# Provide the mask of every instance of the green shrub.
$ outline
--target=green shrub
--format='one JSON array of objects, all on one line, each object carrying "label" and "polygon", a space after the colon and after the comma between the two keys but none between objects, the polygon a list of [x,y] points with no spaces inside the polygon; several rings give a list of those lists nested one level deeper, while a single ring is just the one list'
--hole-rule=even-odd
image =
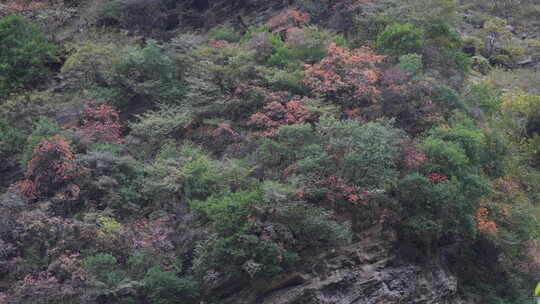
[{"label": "green shrub", "polygon": [[384,188],[384,186],[392,183],[397,176],[395,164],[397,154],[397,147],[394,143],[399,134],[397,130],[390,126],[377,122],[371,122],[362,125],[355,121],[340,121],[330,117],[325,117],[320,120],[316,132],[318,136],[326,142],[327,152],[332,155],[342,155],[342,159],[334,172],[338,172],[347,180],[356,185],[360,185],[364,188]]},{"label": "green shrub", "polygon": [[423,68],[422,55],[416,54],[406,54],[408,55],[403,55],[399,57],[399,63],[398,65],[400,69],[401,70],[410,74],[413,76],[419,76],[423,73]]},{"label": "green shrub", "polygon": [[125,149],[126,148],[124,144],[120,143],[94,143],[90,145],[89,146],[87,152],[95,152],[106,153],[110,153],[116,156],[120,156]]},{"label": "green shrub", "polygon": [[203,277],[210,270],[215,270],[219,269],[226,277],[233,278],[242,278],[247,276],[261,278],[274,276],[282,272],[286,268],[291,266],[298,260],[298,256],[293,253],[286,251],[275,242],[271,240],[263,240],[257,235],[245,233],[236,233],[232,235],[224,237],[216,237],[199,244],[195,249],[195,258],[193,262],[193,269],[196,275]]},{"label": "green shrub", "polygon": [[146,47],[139,47],[129,46],[116,58],[113,66],[114,72],[110,86],[114,88],[121,89],[121,98],[113,101],[118,106],[124,108],[131,102],[143,100],[148,106],[152,106],[153,103],[178,104],[184,95],[185,91],[184,87],[180,79],[181,77],[180,72],[171,58],[164,54],[161,49],[154,40],[148,40]]},{"label": "green shrub", "polygon": [[212,224],[214,230],[221,235],[231,235],[243,229],[247,224],[246,219],[250,214],[250,210],[253,205],[262,199],[262,191],[241,191],[222,196],[218,195],[210,197],[205,201],[196,201],[190,204],[194,210],[201,212],[209,219]]},{"label": "green shrub", "polygon": [[140,249],[141,250],[136,250],[130,254],[127,263],[129,273],[132,278],[138,280],[143,278],[149,269],[156,265],[157,262],[153,254],[149,253],[144,250]]},{"label": "green shrub", "polygon": [[470,161],[467,157],[466,153],[462,147],[458,143],[450,142],[437,138],[429,137],[420,144],[420,148],[428,155],[428,161],[424,165],[424,169],[429,172],[441,173],[450,176],[461,176],[465,173],[470,172]]},{"label": "green shrub", "polygon": [[435,183],[423,176],[415,173],[402,178],[396,187],[397,209],[402,219],[402,234],[414,237],[426,244],[431,244],[445,235],[462,235],[469,238],[474,237],[476,225],[473,216],[478,206],[479,199],[489,191],[489,187],[485,180],[477,176],[472,175],[459,181],[456,177],[446,181]]},{"label": "green shrub", "polygon": [[180,148],[167,142],[158,153],[154,161],[144,166],[144,176],[141,191],[150,203],[152,202],[151,210],[167,210],[172,211],[178,204],[182,202],[186,203],[194,199],[205,199],[212,194],[216,194],[226,189],[226,185],[221,178],[221,172],[219,172],[216,163],[209,158],[200,147],[186,143]]},{"label": "green shrub", "polygon": [[452,88],[445,85],[437,85],[433,90],[433,101],[440,107],[441,111],[445,118],[449,118],[455,110],[464,111],[468,111],[467,105],[463,101],[457,92]]},{"label": "green shrub", "polygon": [[212,39],[221,40],[227,41],[233,43],[241,41],[242,35],[236,31],[232,28],[227,26],[219,26],[213,28],[208,31],[208,37]]},{"label": "green shrub", "polygon": [[[211,197],[204,201],[193,201],[190,206],[204,216],[210,223],[212,231],[216,233],[215,237],[199,245],[194,262],[194,271],[200,275],[204,275],[208,270],[219,268],[228,276],[235,277],[246,275],[253,277],[273,276],[292,266],[293,262],[307,249],[327,248],[350,240],[351,234],[348,225],[340,224],[333,220],[331,211],[315,207],[300,201],[295,200],[293,188],[270,182],[249,191],[240,191]],[[259,236],[265,231],[271,232],[267,238]],[[279,232],[272,233],[275,227],[280,227]]]},{"label": "green shrub", "polygon": [[267,82],[272,90],[277,91],[288,91],[295,94],[304,95],[308,95],[310,90],[305,84],[303,74],[299,71],[295,71],[291,72],[284,70],[276,68],[269,68],[261,70],[263,76]]},{"label": "green shrub", "polygon": [[471,57],[471,66],[473,70],[485,75],[489,73],[491,71],[492,67],[488,59],[480,55],[475,56]]},{"label": "green shrub", "polygon": [[422,53],[425,43],[424,34],[422,30],[413,26],[413,25],[409,23],[403,24],[395,24],[387,26],[385,30],[379,34],[376,41],[377,49],[384,54],[399,56],[414,53]]},{"label": "green shrub", "polygon": [[112,75],[112,64],[119,46],[113,43],[98,43],[85,41],[73,46],[72,54],[67,58],[61,69],[61,73],[69,76],[71,81],[75,81],[77,85],[82,88],[87,88],[93,84],[102,84],[109,80]]},{"label": "green shrub", "polygon": [[512,38],[512,33],[507,27],[507,21],[497,17],[495,17],[488,20],[484,25],[482,29],[482,35],[484,38],[484,46],[485,48],[482,53],[485,57],[490,58],[496,54],[497,48],[499,44],[503,46],[507,45],[511,42]]},{"label": "green shrub", "polygon": [[474,237],[475,223],[473,219],[474,213],[479,206],[479,200],[490,192],[490,186],[484,172],[497,176],[502,170],[506,150],[503,146],[504,142],[476,127],[473,121],[464,114],[458,112],[448,120],[448,124],[431,130],[418,146],[427,156],[425,162],[421,165],[420,170],[424,175],[414,173],[402,178],[395,189],[397,201],[396,211],[403,215],[402,220],[406,234],[417,237],[423,242],[430,243],[446,235],[461,235],[468,238]]},{"label": "green shrub", "polygon": [[478,128],[474,125],[474,122],[464,115],[458,113],[450,119],[451,127],[449,128],[436,128],[431,131],[431,136],[437,138],[450,142],[456,143],[461,147],[462,147],[467,157],[470,161],[471,165],[480,167],[481,165],[480,161],[482,153],[485,151],[485,139],[482,130]]},{"label": "green shrub", "polygon": [[139,116],[137,116],[138,120],[130,123],[129,127],[131,128],[130,137],[137,139],[131,141],[132,145],[136,148],[135,155],[146,157],[152,156],[161,145],[165,141],[176,138],[181,138],[186,126],[190,123],[194,116],[189,110],[181,107],[175,107],[163,106],[155,110],[147,111]]},{"label": "green shrub", "polygon": [[58,51],[56,47],[48,42],[45,36],[40,32],[38,27],[22,17],[12,15],[6,17],[0,18],[0,45],[5,46],[0,49],[0,97],[8,93],[12,90],[24,86],[34,84],[49,73],[49,64],[57,61],[57,55]]},{"label": "green shrub", "polygon": [[274,51],[268,60],[267,64],[272,67],[276,67],[290,71],[300,71],[304,64],[313,64],[321,60],[328,55],[326,48],[328,44],[333,43],[339,46],[343,46],[347,45],[346,39],[342,36],[327,30],[320,29],[315,26],[309,26],[301,30],[291,32],[286,42],[281,41],[278,35],[276,39],[272,35],[272,44]]},{"label": "green shrub", "polygon": [[[243,83],[253,81],[260,78],[256,71],[257,54],[255,50],[251,50],[239,44],[232,44],[219,48],[203,47],[196,50],[195,55],[204,62],[209,64],[204,67],[206,71],[198,71],[203,75],[210,72],[210,78],[212,82],[218,85],[221,90],[234,90]],[[197,102],[197,100],[190,100],[190,102]],[[196,70],[200,67],[192,67]]]},{"label": "green shrub", "polygon": [[115,257],[110,254],[106,253],[100,253],[93,256],[86,257],[83,262],[83,265],[87,273],[95,280],[103,284],[108,288],[113,288],[119,285],[121,281],[125,279],[126,275],[124,271],[120,270],[119,265]]},{"label": "green shrub", "polygon": [[195,146],[185,145],[181,152],[181,158],[185,160],[185,162],[182,169],[185,175],[183,191],[184,198],[188,200],[195,199],[204,199],[215,193],[220,193],[222,189],[222,186],[219,182],[221,178],[219,169],[216,165],[200,148]]},{"label": "green shrub", "polygon": [[366,189],[385,188],[397,179],[396,160],[398,153],[398,148],[394,141],[401,135],[399,131],[386,122],[373,122],[362,124],[357,121],[349,120],[342,121],[330,116],[322,116],[315,128],[308,124],[281,126],[278,130],[277,140],[264,140],[256,151],[256,156],[263,166],[280,175],[286,167],[294,167],[296,175],[300,177],[302,181],[308,184],[332,175],[336,175],[348,183]]},{"label": "green shrub", "polygon": [[441,54],[443,59],[439,68],[443,73],[445,67],[450,68],[446,72],[448,73],[451,69],[456,70],[460,72],[468,72],[471,66],[471,59],[468,55],[461,51],[461,49],[455,49],[445,48],[441,50]]},{"label": "green shrub", "polygon": [[271,168],[274,167],[282,168],[286,167],[290,164],[291,160],[290,150],[286,146],[279,143],[273,140],[265,139],[261,143],[258,147],[255,154],[257,159],[263,166]]},{"label": "green shrub", "polygon": [[282,223],[288,227],[294,236],[294,244],[289,244],[294,251],[300,253],[304,250],[309,249],[316,249],[327,248],[348,242],[352,238],[350,223],[340,223],[335,220],[332,212],[324,208],[316,207],[311,204],[294,200],[294,188],[271,182],[265,182],[262,187],[264,194],[263,201],[257,204],[258,210],[265,209],[273,212],[269,216],[268,221]]},{"label": "green shrub", "polygon": [[174,271],[163,271],[158,265],[148,270],[143,280],[145,295],[150,299],[151,303],[162,304],[188,303],[198,296],[198,287],[196,281],[189,278],[179,278]]},{"label": "green shrub", "polygon": [[9,122],[0,118],[0,155],[7,156],[6,154],[12,154],[20,152],[23,150],[26,137],[21,131],[15,128],[11,127]]},{"label": "green shrub", "polygon": [[479,82],[473,83],[467,86],[464,91],[463,98],[467,105],[477,107],[481,109],[488,117],[493,115],[500,111],[501,107],[501,99],[498,90],[494,88],[492,84],[486,81],[481,81]]},{"label": "green shrub", "polygon": [[484,43],[480,38],[473,36],[464,36],[463,39],[463,49],[468,53],[471,55],[479,55],[480,53],[484,48]]},{"label": "green shrub", "polygon": [[111,0],[113,1],[108,1],[101,3],[98,9],[97,15],[98,23],[106,25],[119,22],[121,15],[122,3],[117,0]]},{"label": "green shrub", "polygon": [[484,130],[484,137],[485,145],[481,154],[480,162],[483,166],[483,168],[488,175],[495,178],[503,176],[508,165],[509,164],[505,162],[509,151],[509,143],[507,139],[504,135],[495,130]]},{"label": "green shrub", "polygon": [[144,165],[129,156],[116,156],[109,152],[102,152],[90,151],[85,154],[80,154],[80,160],[92,175],[80,180],[81,185],[89,188],[89,193],[92,193],[91,200],[98,202],[97,208],[102,209],[107,209],[113,212],[117,218],[122,219],[131,216],[136,212],[140,212],[145,202],[141,194],[141,183],[144,172]]}]

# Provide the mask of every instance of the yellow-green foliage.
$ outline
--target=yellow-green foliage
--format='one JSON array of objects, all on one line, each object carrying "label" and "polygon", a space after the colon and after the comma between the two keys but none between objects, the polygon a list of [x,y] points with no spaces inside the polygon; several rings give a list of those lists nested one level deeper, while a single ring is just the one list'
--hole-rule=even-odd
[{"label": "yellow-green foliage", "polygon": [[537,166],[540,161],[540,96],[529,94],[517,89],[502,96],[501,124],[506,133],[523,154],[522,156],[528,159],[530,165]]},{"label": "yellow-green foliage", "polygon": [[484,47],[481,53],[494,62],[505,66],[512,67],[527,54],[527,50],[533,50],[533,47],[536,43],[532,41],[530,42],[514,39],[512,33],[508,27],[508,22],[504,19],[496,17],[490,19],[485,23],[483,28],[479,33],[483,39]]},{"label": "yellow-green foliage", "polygon": [[74,46],[74,52],[67,59],[61,70],[63,74],[75,72],[81,74],[81,81],[85,81],[80,84],[87,84],[87,82],[92,82],[99,78],[108,76],[114,55],[117,46],[110,44],[101,45],[90,42],[84,42],[84,43]]},{"label": "yellow-green foliage", "polygon": [[488,74],[491,69],[492,68],[490,64],[488,59],[480,55],[476,56],[472,56],[472,63],[471,65],[473,70],[482,74]]},{"label": "yellow-green foliage", "polygon": [[526,135],[526,124],[536,117],[540,116],[540,96],[528,94],[521,90],[517,89],[502,96],[502,113],[506,119],[507,118],[506,122],[512,127],[511,132],[518,136],[522,136]]},{"label": "yellow-green foliage", "polygon": [[97,236],[100,238],[116,238],[122,231],[122,225],[113,218],[112,217],[104,216],[99,216],[97,219],[98,225]]},{"label": "yellow-green foliage", "polygon": [[76,83],[78,86],[87,88],[96,82],[101,83],[108,81],[111,77],[113,72],[113,64],[115,59],[118,55],[118,51],[126,45],[134,42],[132,38],[127,37],[122,34],[110,33],[98,30],[88,32],[84,37],[78,37],[74,42],[66,47],[70,53],[61,69],[61,74],[67,74],[70,80]]},{"label": "yellow-green foliage", "polygon": [[463,42],[463,48],[473,54],[478,54],[484,49],[485,45],[483,40],[477,37],[473,36],[464,36],[463,38],[462,36]]}]

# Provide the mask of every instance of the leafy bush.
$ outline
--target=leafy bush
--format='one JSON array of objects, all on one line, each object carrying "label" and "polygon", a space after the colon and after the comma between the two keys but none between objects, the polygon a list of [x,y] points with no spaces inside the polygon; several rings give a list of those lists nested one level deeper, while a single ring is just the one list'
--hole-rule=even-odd
[{"label": "leafy bush", "polygon": [[221,188],[222,186],[217,182],[220,180],[220,176],[218,168],[214,162],[198,147],[187,144],[181,151],[181,157],[186,161],[183,167],[183,171],[185,175],[183,194],[186,200],[197,199],[204,199],[215,193],[220,193]]},{"label": "leafy bush", "polygon": [[89,101],[85,106],[83,115],[80,126],[75,128],[75,134],[85,141],[92,142],[117,143],[123,142],[122,134],[123,124],[121,123],[119,114],[114,107],[112,107],[106,104],[100,104],[95,101]]},{"label": "leafy bush", "polygon": [[412,236],[428,244],[437,240],[446,235],[463,235],[470,238],[474,236],[475,230],[474,213],[478,207],[479,198],[487,193],[489,188],[486,182],[477,176],[470,176],[462,181],[455,178],[444,181],[435,181],[416,173],[404,177],[397,185],[396,196],[398,203],[397,209],[403,220],[403,231],[405,235]]},{"label": "leafy bush", "polygon": [[87,152],[95,152],[106,153],[110,153],[116,156],[120,156],[125,149],[125,145],[124,145],[120,143],[96,143],[88,146]]},{"label": "leafy bush", "polygon": [[330,155],[338,155],[342,154],[342,159],[336,168],[336,172],[340,172],[342,176],[352,183],[367,188],[382,188],[386,185],[391,184],[395,178],[397,173],[395,169],[395,160],[397,156],[397,148],[395,144],[395,140],[399,135],[398,131],[390,126],[381,123],[373,122],[361,125],[353,121],[340,121],[330,118],[321,119],[317,129],[318,136],[327,142],[326,149]]},{"label": "leafy bush", "polygon": [[108,151],[104,152],[90,151],[85,155],[81,155],[80,163],[90,170],[91,175],[82,179],[83,185],[91,195],[89,203],[96,203],[92,200],[96,200],[99,202],[96,207],[100,209],[108,209],[114,211],[117,216],[124,218],[130,216],[135,212],[139,212],[145,201],[141,194],[141,183],[144,172],[143,165],[132,158],[128,156],[117,156]]},{"label": "leafy bush", "polygon": [[99,227],[96,232],[96,236],[99,238],[105,238],[105,239],[109,238],[114,238],[119,235],[122,231],[122,225],[113,218],[112,217],[104,216],[99,216],[97,219],[98,225]]},{"label": "leafy bush", "polygon": [[150,155],[157,150],[164,141],[180,137],[184,132],[194,116],[191,112],[184,108],[180,107],[171,107],[165,106],[153,111],[148,111],[138,117],[138,120],[131,123],[130,126],[131,129],[130,136],[138,140],[134,144],[138,147],[140,154]]},{"label": "leafy bush", "polygon": [[303,64],[313,64],[321,60],[328,55],[327,47],[331,42],[338,46],[343,47],[347,45],[347,42],[343,36],[334,33],[327,30],[320,29],[315,26],[309,26],[301,29],[292,29],[288,31],[286,39],[283,43],[279,36],[270,36],[273,49],[273,53],[268,60],[268,65],[292,71],[300,71]]},{"label": "leafy bush", "polygon": [[15,153],[21,152],[23,149],[25,141],[25,137],[23,133],[19,130],[10,126],[10,124],[6,120],[0,119],[0,155],[7,158],[9,156]]},{"label": "leafy bush", "polygon": [[454,111],[467,111],[468,109],[467,105],[463,101],[457,92],[453,89],[445,85],[437,85],[432,91],[433,96],[433,100],[439,107],[444,117],[449,118]]},{"label": "leafy bush", "polygon": [[346,109],[348,108],[368,105],[372,105],[377,99],[379,91],[376,86],[380,78],[381,71],[378,65],[383,62],[384,57],[373,52],[370,48],[366,47],[350,50],[339,46],[334,43],[330,43],[327,47],[328,56],[323,59],[318,63],[311,65],[306,65],[304,73],[305,79],[305,84],[309,86],[313,92],[320,95],[331,103],[337,104]]},{"label": "leafy bush", "polygon": [[421,75],[423,71],[423,67],[422,56],[417,54],[406,54],[408,55],[403,55],[399,57],[399,63],[398,65],[400,69],[401,70],[410,74],[413,76],[419,76]]},{"label": "leafy bush", "polygon": [[209,30],[207,34],[209,38],[217,40],[223,40],[232,43],[239,42],[242,37],[241,34],[234,30],[233,28],[225,26],[219,26],[213,28]]},{"label": "leafy bush", "polygon": [[4,47],[0,49],[0,78],[0,96],[5,95],[14,89],[24,86],[34,84],[49,73],[49,65],[57,60],[57,48],[48,42],[44,35],[40,32],[38,27],[22,17],[14,15],[0,18],[0,44],[8,47]]},{"label": "leafy bush", "polygon": [[[69,47],[70,53],[63,65],[60,72],[66,76],[78,88],[88,89],[91,85],[106,85],[111,79],[113,72],[113,64],[119,48],[121,48],[123,43],[129,43],[129,41],[124,35],[112,35],[98,31],[97,32],[88,34],[93,40],[82,38]],[[91,37],[100,35],[98,38]]]},{"label": "leafy bush", "polygon": [[109,288],[113,288],[119,285],[126,277],[126,273],[121,270],[116,258],[108,253],[100,253],[95,255],[87,257],[83,260],[83,265],[87,273],[96,281],[103,284]]},{"label": "leafy bush", "polygon": [[463,73],[468,72],[470,68],[471,64],[471,59],[468,55],[463,52],[458,48],[450,49],[451,48],[446,48],[441,50],[441,54],[443,59],[441,61],[441,66],[443,67],[438,69],[444,72],[443,68],[447,67],[458,72]]},{"label": "leafy bush", "polygon": [[[214,45],[210,45],[206,47],[202,47],[195,51],[196,58],[202,59],[209,64],[203,67],[208,71],[198,71],[204,78],[196,77],[205,82],[208,78],[220,89],[218,90],[233,92],[238,88],[244,88],[244,83],[250,83],[259,79],[260,77],[257,72],[256,66],[257,58],[257,54],[255,50],[246,48],[239,44],[226,44],[220,47]],[[208,89],[208,85],[203,82],[202,89]],[[190,103],[199,102],[196,100],[190,100]]]},{"label": "leafy bush", "polygon": [[148,270],[143,280],[145,295],[150,299],[152,303],[161,304],[188,303],[198,296],[197,282],[189,278],[179,278],[174,271],[163,271],[158,265]]},{"label": "leafy bush", "polygon": [[97,11],[98,17],[98,24],[107,25],[118,23],[120,21],[122,5],[121,1],[115,0],[107,1],[100,4],[98,12]]},{"label": "leafy bush", "polygon": [[292,262],[307,248],[315,249],[346,241],[350,239],[350,232],[348,228],[333,221],[330,212],[294,200],[291,192],[284,186],[272,183],[268,183],[263,186],[250,191],[242,191],[211,197],[205,201],[193,201],[190,206],[205,216],[210,222],[217,237],[200,244],[196,251],[196,257],[194,263],[194,270],[201,275],[205,275],[208,270],[222,270],[226,276],[236,277],[246,275],[253,277],[273,276],[292,266]]},{"label": "leafy bush", "polygon": [[423,166],[427,171],[432,172],[442,173],[448,176],[460,176],[465,172],[469,171],[470,166],[470,162],[463,148],[459,144],[452,142],[448,142],[438,138],[428,138],[421,143],[420,147],[429,157],[429,161]]},{"label": "leafy bush", "polygon": [[362,124],[358,121],[348,120],[341,120],[328,116],[323,116],[314,128],[307,124],[300,124],[280,127],[274,140],[267,139],[262,142],[256,153],[256,157],[267,170],[266,174],[282,176],[303,186],[301,194],[305,199],[322,204],[327,207],[343,210],[348,210],[362,199],[366,191],[383,190],[394,183],[397,179],[398,175],[397,169],[398,143],[401,133],[386,122],[373,122]]},{"label": "leafy bush", "polygon": [[56,136],[43,140],[37,144],[35,148],[27,169],[25,173],[25,179],[21,184],[22,192],[28,197],[32,199],[42,198],[50,198],[58,194],[60,198],[65,198],[73,200],[77,198],[80,190],[77,186],[71,183],[76,175],[75,154],[68,143],[62,136]]},{"label": "leafy bush", "polygon": [[423,49],[425,45],[424,34],[422,30],[414,27],[414,25],[409,23],[403,24],[395,24],[387,26],[385,30],[379,34],[376,41],[377,49],[384,54],[399,56],[414,53],[422,53]]},{"label": "leafy bush", "polygon": [[153,162],[144,167],[145,176],[142,182],[142,186],[141,191],[152,205],[152,209],[157,210],[172,210],[180,203],[186,203],[194,199],[205,199],[212,194],[219,193],[226,188],[217,167],[216,163],[207,156],[200,147],[187,143],[178,149],[173,141],[163,145]]},{"label": "leafy bush", "polygon": [[209,219],[213,226],[213,230],[222,235],[231,235],[242,230],[247,223],[246,218],[250,215],[251,207],[260,200],[262,199],[262,191],[251,191],[231,193],[223,196],[219,195],[213,196],[205,201],[196,201],[190,204],[194,209],[202,213]]},{"label": "leafy bush", "polygon": [[516,88],[514,91],[502,95],[502,105],[500,115],[500,125],[508,136],[511,142],[513,142],[520,152],[528,156],[529,160],[533,166],[537,166],[540,161],[540,153],[537,146],[540,141],[540,96],[526,93]]},{"label": "leafy bush", "polygon": [[463,114],[456,114],[450,119],[449,124],[438,127],[430,131],[428,136],[419,144],[419,148],[425,153],[426,157],[420,166],[420,172],[410,174],[400,180],[395,190],[397,202],[396,211],[403,215],[402,222],[407,235],[417,237],[421,241],[428,244],[448,235],[460,235],[470,238],[474,237],[476,228],[473,218],[476,211],[479,207],[480,199],[489,193],[490,189],[487,178],[481,174],[484,170],[495,175],[500,174],[505,152],[500,140],[487,135],[475,126],[473,122]]},{"label": "leafy bush", "polygon": [[142,249],[138,249],[131,253],[127,261],[128,270],[131,277],[138,280],[143,279],[145,275],[149,269],[156,265],[157,262],[154,256],[150,253]]},{"label": "leafy bush", "polygon": [[123,50],[123,54],[116,58],[113,66],[114,72],[110,86],[120,90],[122,99],[113,101],[120,107],[126,107],[129,103],[143,100],[149,107],[154,103],[177,104],[181,101],[185,91],[180,79],[181,77],[180,72],[171,58],[164,54],[161,49],[154,40],[148,40],[146,47],[138,47],[130,46]]},{"label": "leafy bush", "polygon": [[475,55],[479,55],[480,53],[484,48],[484,43],[480,38],[472,36],[465,36],[461,39],[463,39],[463,49],[469,54],[474,56]]},{"label": "leafy bush", "polygon": [[491,71],[492,67],[488,59],[480,55],[476,56],[471,57],[471,66],[473,70],[480,73],[485,75],[489,73]]}]

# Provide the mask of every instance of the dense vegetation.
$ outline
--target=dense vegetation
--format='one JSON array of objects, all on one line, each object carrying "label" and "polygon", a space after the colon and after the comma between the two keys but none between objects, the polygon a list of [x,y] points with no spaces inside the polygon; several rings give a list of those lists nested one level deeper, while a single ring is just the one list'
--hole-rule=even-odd
[{"label": "dense vegetation", "polygon": [[[235,281],[250,287],[285,273],[306,269],[318,254],[358,241],[359,235],[374,225],[397,232],[396,251],[408,247],[406,258],[422,264],[443,254],[459,280],[460,293],[480,297],[482,303],[525,303],[540,276],[540,90],[537,72],[527,67],[536,63],[540,42],[531,38],[537,24],[525,22],[540,17],[540,6],[534,1],[468,1],[465,7],[453,0],[300,1],[253,25],[236,19],[192,32],[170,26],[165,10],[178,10],[190,21],[200,8],[189,1],[71,1],[6,1],[0,19],[0,192],[0,303],[220,303],[220,288]],[[325,24],[332,11],[344,24]],[[257,0],[245,0],[244,7],[263,5]]]}]

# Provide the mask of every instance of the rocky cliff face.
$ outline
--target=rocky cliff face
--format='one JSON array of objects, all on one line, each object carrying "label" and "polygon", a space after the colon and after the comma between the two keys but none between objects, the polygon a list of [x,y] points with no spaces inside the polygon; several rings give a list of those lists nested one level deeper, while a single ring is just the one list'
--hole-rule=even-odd
[{"label": "rocky cliff face", "polygon": [[[378,226],[361,235],[360,240],[344,248],[336,249],[314,259],[314,263],[305,271],[284,275],[272,280],[260,282],[238,282],[219,285],[212,291],[223,296],[218,302],[229,304],[368,304],[418,303],[427,304],[465,304],[474,302],[463,299],[458,293],[458,280],[448,269],[442,259],[421,265],[403,261],[394,252],[392,245],[395,241],[393,235],[382,231]],[[237,291],[246,285],[250,287]]]}]

